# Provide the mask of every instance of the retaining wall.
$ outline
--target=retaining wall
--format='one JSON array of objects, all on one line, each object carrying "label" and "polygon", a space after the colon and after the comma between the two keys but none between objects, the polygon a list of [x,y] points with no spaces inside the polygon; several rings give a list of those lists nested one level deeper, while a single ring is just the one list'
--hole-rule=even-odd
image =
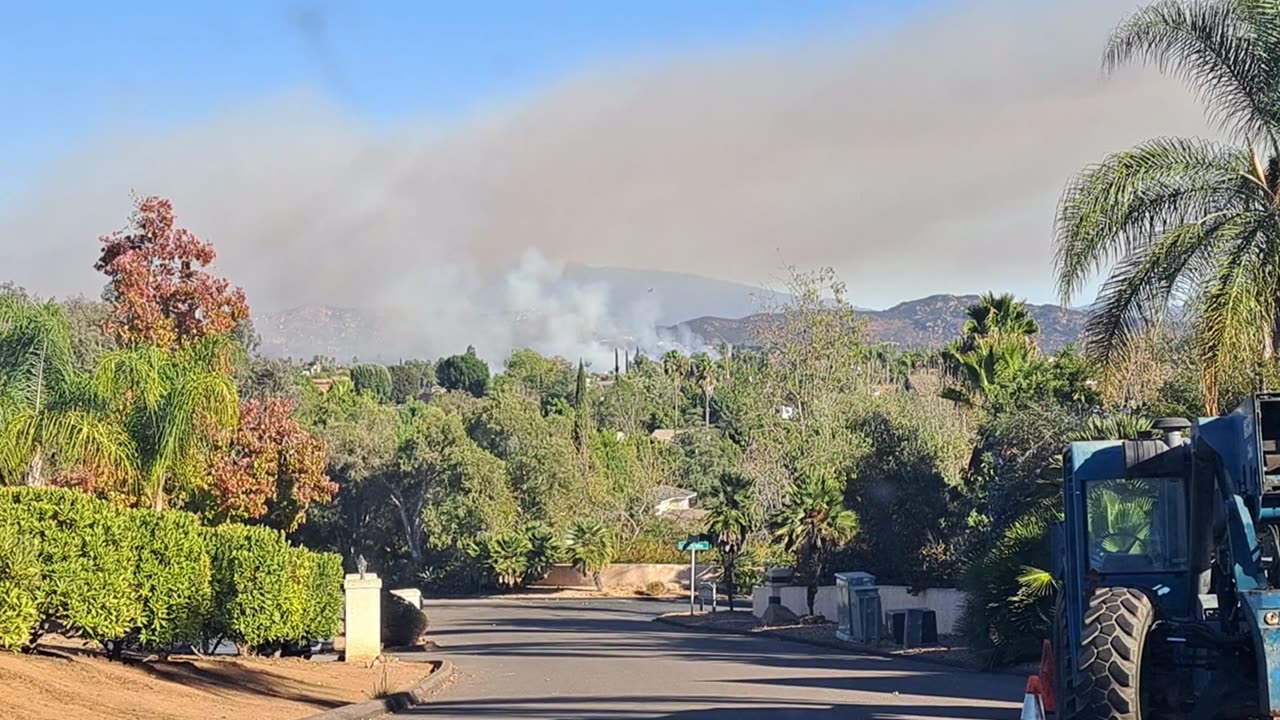
[{"label": "retaining wall", "polygon": [[[642,588],[651,582],[662,582],[672,586],[688,587],[690,571],[689,564],[620,564],[611,564],[601,575],[606,587],[628,586]],[[536,587],[593,587],[591,579],[580,573],[570,565],[556,565],[547,577],[532,585]],[[699,582],[705,581],[716,574],[716,566],[698,564],[697,569]]]}]

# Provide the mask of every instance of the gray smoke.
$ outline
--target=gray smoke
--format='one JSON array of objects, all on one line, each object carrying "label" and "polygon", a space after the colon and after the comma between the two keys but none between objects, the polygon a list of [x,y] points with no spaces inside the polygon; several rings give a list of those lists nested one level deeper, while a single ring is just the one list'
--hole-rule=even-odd
[{"label": "gray smoke", "polygon": [[399,309],[406,334],[431,353],[453,352],[471,342],[491,358],[521,344],[609,365],[615,335],[657,344],[652,319],[680,298],[619,302],[606,288],[565,285],[557,267],[563,262],[682,271],[757,284],[769,283],[783,264],[836,266],[857,304],[876,307],[928,293],[1008,289],[1042,302],[1051,299],[1050,242],[1055,201],[1070,174],[1108,152],[1157,134],[1205,134],[1202,112],[1178,83],[1138,69],[1104,79],[1098,65],[1106,34],[1134,5],[1113,0],[971,1],[951,5],[871,38],[846,27],[797,43],[709,50],[588,69],[531,97],[479,108],[454,123],[412,122],[390,129],[371,127],[321,94],[298,91],[224,110],[216,118],[158,135],[105,130],[76,147],[19,196],[0,201],[0,274],[45,294],[95,293],[102,280],[91,271],[96,236],[123,224],[131,191],[173,197],[182,223],[217,244],[220,270],[246,288],[256,311],[318,303]]}]

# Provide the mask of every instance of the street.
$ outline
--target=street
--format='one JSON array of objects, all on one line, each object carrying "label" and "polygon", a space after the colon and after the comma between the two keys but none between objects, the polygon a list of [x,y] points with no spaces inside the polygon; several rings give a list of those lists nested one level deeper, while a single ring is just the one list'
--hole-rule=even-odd
[{"label": "street", "polygon": [[425,608],[431,619],[431,635],[456,666],[455,677],[427,704],[404,713],[441,718],[665,718],[684,720],[728,720],[952,718],[966,720],[1003,720],[1017,718],[1025,681],[1012,676],[971,673],[912,661],[849,654],[772,639],[700,633],[653,622],[655,616],[682,607],[676,603],[635,600],[463,600],[430,602]]}]

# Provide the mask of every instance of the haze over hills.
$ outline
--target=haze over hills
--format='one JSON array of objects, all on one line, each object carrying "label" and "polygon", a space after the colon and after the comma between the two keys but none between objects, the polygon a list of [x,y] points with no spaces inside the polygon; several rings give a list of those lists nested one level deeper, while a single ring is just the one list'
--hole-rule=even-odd
[{"label": "haze over hills", "polygon": [[[737,283],[716,280],[692,274],[569,265],[558,278],[556,291],[598,302],[610,316],[594,333],[594,350],[604,349],[606,356],[594,362],[611,362],[612,347],[638,347],[652,355],[674,347],[690,352],[725,342],[736,345],[752,345],[762,308],[775,307],[788,298],[785,294]],[[390,363],[406,357],[433,358],[462,351],[432,336],[432,313],[410,308],[347,308],[322,305],[306,305],[279,312],[257,314],[254,323],[262,339],[261,352],[271,356],[301,358],[324,355],[345,361],[355,358]],[[965,321],[964,308],[977,300],[977,296],[941,294],[904,302],[885,310],[860,310],[872,340],[894,343],[905,348],[937,347],[954,338]],[[1041,346],[1050,352],[1076,340],[1084,326],[1085,312],[1048,305],[1030,305],[1030,309],[1042,328]],[[554,307],[521,307],[508,304],[485,315],[498,325],[542,327],[556,322]],[[516,332],[511,338],[512,347],[484,347],[479,350],[490,362],[499,363],[512,349],[528,345],[547,353],[566,354],[565,348],[538,348],[537,332],[525,337]]]},{"label": "haze over hills", "polygon": [[[976,295],[939,294],[900,303],[886,310],[858,310],[859,315],[866,320],[868,336],[875,341],[892,343],[905,348],[936,348],[956,338],[966,319],[965,309],[980,298]],[[1080,309],[1063,309],[1058,306],[1029,304],[1028,308],[1041,327],[1039,342],[1042,349],[1052,352],[1077,341],[1083,330],[1088,313]],[[766,315],[754,314],[738,319],[705,316],[686,321],[678,325],[711,346],[721,342],[737,345],[751,345]]]}]

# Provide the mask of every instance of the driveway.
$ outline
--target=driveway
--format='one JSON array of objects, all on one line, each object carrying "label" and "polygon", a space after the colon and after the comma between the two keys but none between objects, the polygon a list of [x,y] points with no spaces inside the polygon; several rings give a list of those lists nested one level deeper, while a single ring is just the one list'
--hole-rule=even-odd
[{"label": "driveway", "polygon": [[653,622],[654,616],[682,607],[678,604],[637,600],[435,601],[427,605],[432,635],[456,666],[455,676],[429,703],[404,713],[439,718],[664,718],[684,720],[728,720],[952,718],[966,720],[1010,720],[1018,718],[1025,681],[1015,677],[964,672],[910,661],[849,654],[766,638],[704,634]]}]

